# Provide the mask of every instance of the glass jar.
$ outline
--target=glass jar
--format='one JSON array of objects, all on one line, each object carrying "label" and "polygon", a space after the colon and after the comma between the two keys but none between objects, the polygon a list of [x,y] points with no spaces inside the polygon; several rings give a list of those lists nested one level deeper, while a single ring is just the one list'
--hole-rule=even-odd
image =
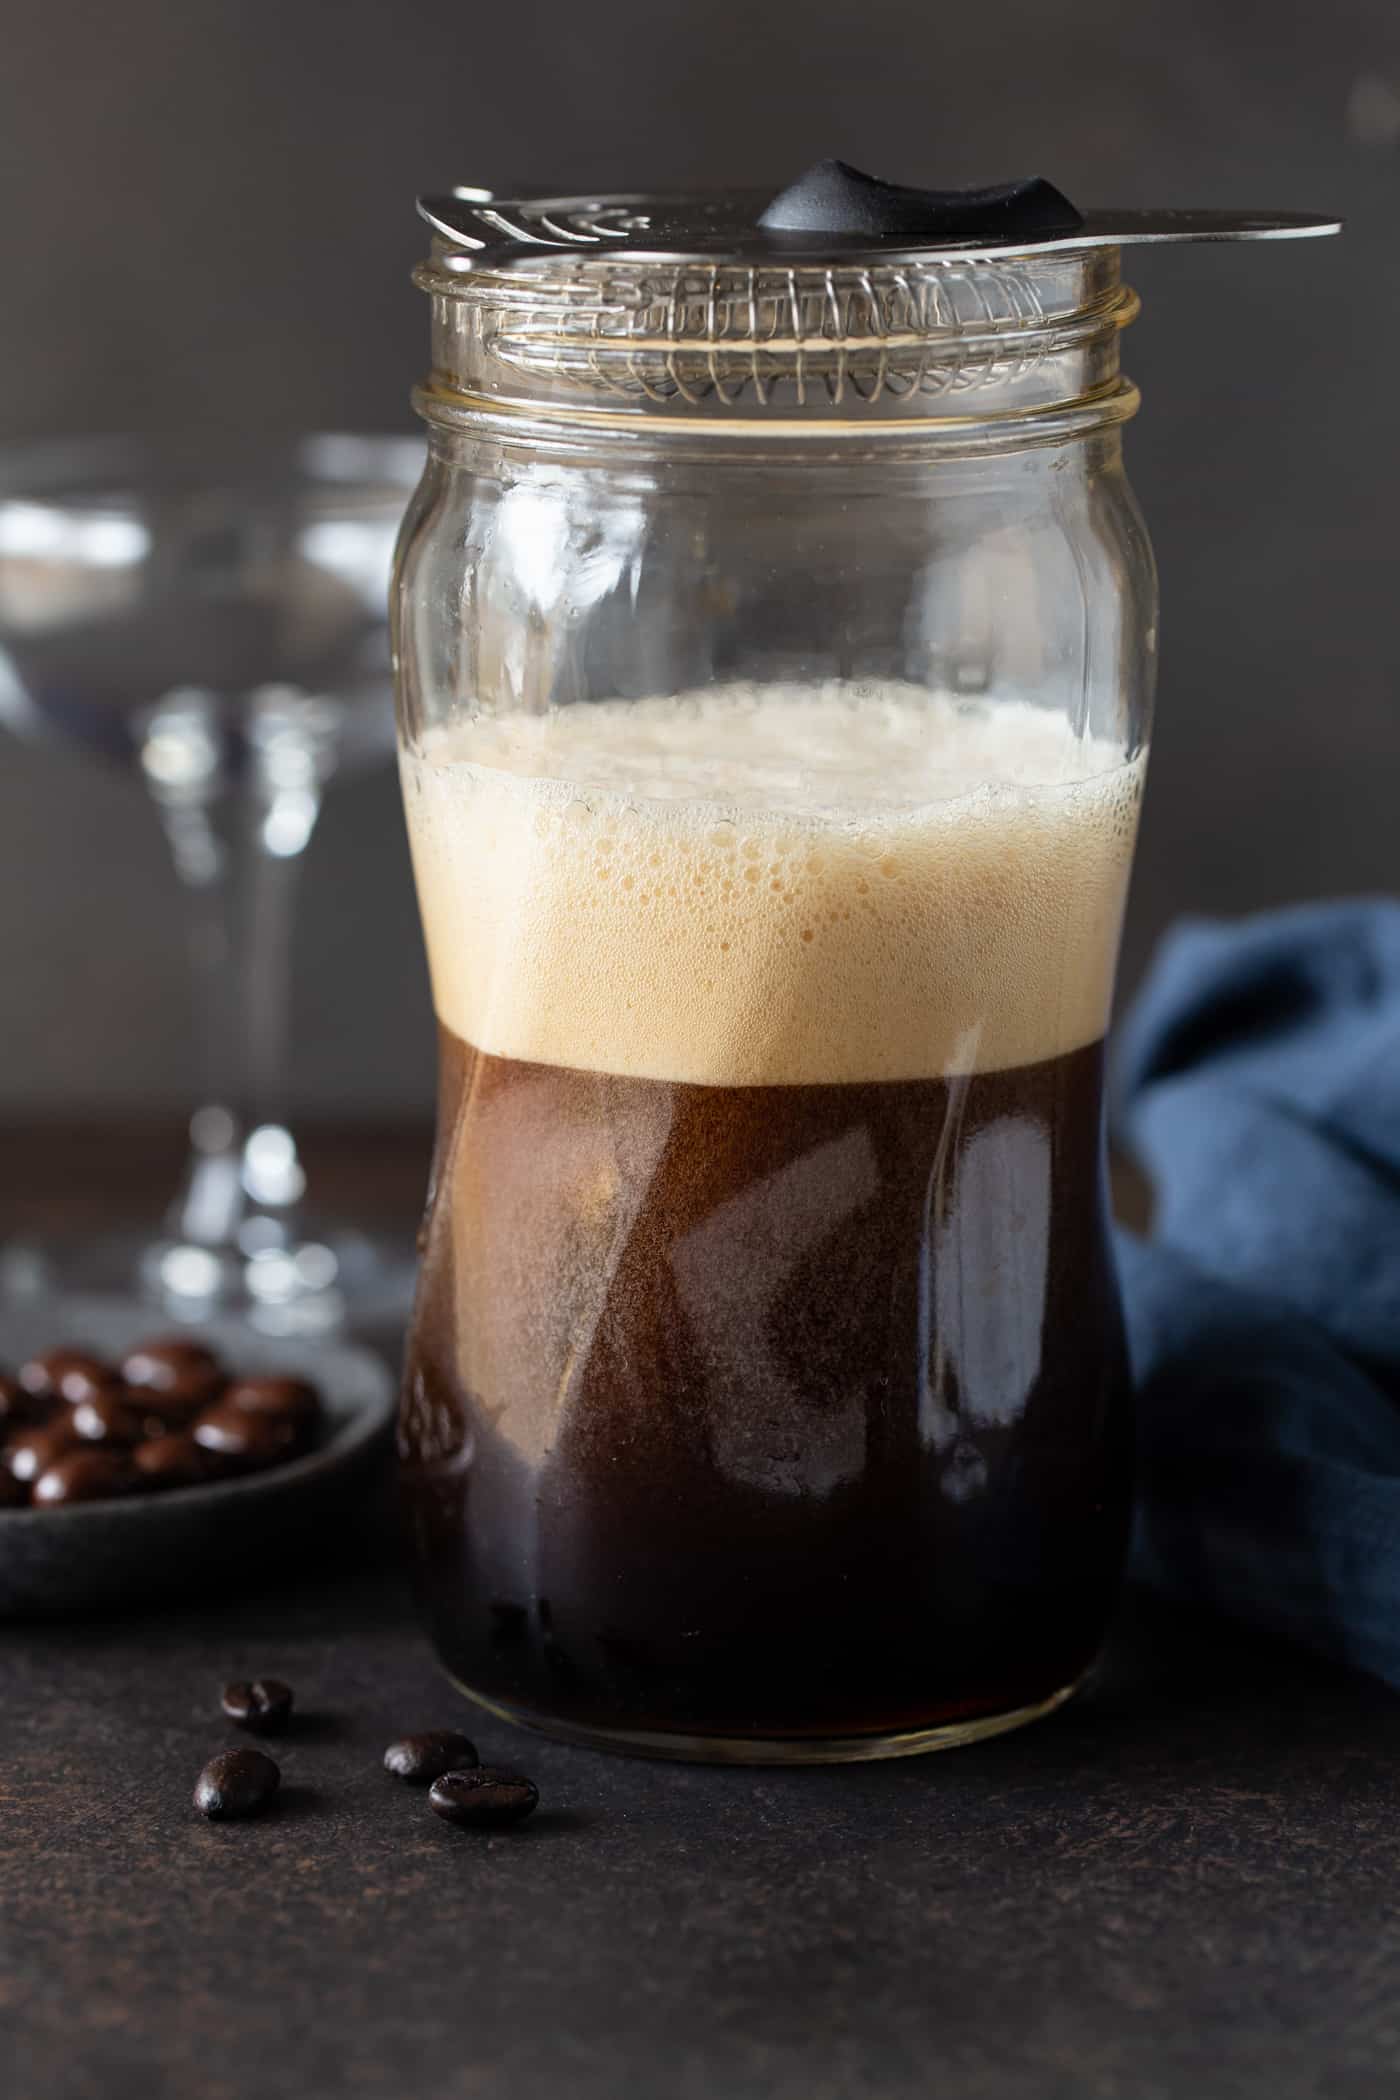
[{"label": "glass jar", "polygon": [[752,199],[505,205],[460,192],[432,214],[433,375],[419,395],[431,456],[401,539],[394,608],[404,794],[441,1039],[439,1124],[399,1437],[419,1586],[439,1653],[461,1687],[497,1712],[557,1734],[665,1754],[746,1760],[868,1758],[969,1740],[1048,1712],[1083,1680],[1113,1609],[1130,1515],[1130,1390],[1109,1233],[1103,1135],[1103,1047],[1148,743],[1157,632],[1153,559],[1120,459],[1135,392],[1118,371],[1118,333],[1136,309],[1111,239],[994,249],[764,233]]}]

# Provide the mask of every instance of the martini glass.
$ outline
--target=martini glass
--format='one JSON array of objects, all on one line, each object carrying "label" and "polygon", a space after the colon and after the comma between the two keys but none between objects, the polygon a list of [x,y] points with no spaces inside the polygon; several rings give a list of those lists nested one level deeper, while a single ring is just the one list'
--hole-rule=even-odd
[{"label": "martini glass", "polygon": [[191,1118],[188,1166],[162,1226],[80,1248],[9,1250],[8,1273],[48,1286],[135,1288],[176,1315],[237,1311],[273,1331],[315,1330],[407,1297],[409,1262],[348,1225],[315,1217],[284,1102],[291,926],[297,872],[332,777],[388,762],[394,748],[386,598],[395,537],[424,456],[416,439],[325,434],[284,439],[100,439],[0,448],[0,717],[22,735],[63,739],[142,781],[160,816],[187,909],[190,960],[204,1064],[203,1098]]}]

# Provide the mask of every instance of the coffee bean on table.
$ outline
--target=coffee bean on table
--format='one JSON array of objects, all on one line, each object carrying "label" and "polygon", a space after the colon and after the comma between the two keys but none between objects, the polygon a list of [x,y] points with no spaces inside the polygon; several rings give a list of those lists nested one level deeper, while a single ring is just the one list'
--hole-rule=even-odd
[{"label": "coffee bean on table", "polygon": [[146,1341],[128,1353],[120,1369],[126,1385],[140,1394],[142,1404],[164,1419],[179,1420],[209,1405],[220,1395],[225,1382],[225,1373],[215,1354],[203,1344],[180,1336]]},{"label": "coffee bean on table", "polygon": [[308,1430],[319,1419],[321,1404],[317,1391],[309,1382],[291,1377],[261,1377],[234,1381],[226,1388],[221,1404],[241,1412],[294,1422]]},{"label": "coffee bean on table", "polygon": [[136,1447],[131,1456],[146,1489],[155,1492],[203,1484],[223,1475],[229,1468],[215,1453],[204,1450],[188,1432],[170,1432],[152,1438]]},{"label": "coffee bean on table", "polygon": [[20,1386],[38,1398],[57,1398],[73,1404],[119,1388],[120,1381],[111,1366],[85,1352],[60,1347],[36,1356],[21,1366],[18,1375]]},{"label": "coffee bean on table", "polygon": [[24,1432],[10,1442],[3,1453],[5,1466],[16,1480],[28,1484],[33,1483],[43,1472],[81,1444],[82,1440],[73,1425],[70,1412],[63,1412],[44,1425]]},{"label": "coffee bean on table", "polygon": [[475,1746],[463,1733],[451,1730],[434,1730],[403,1737],[387,1747],[383,1759],[385,1770],[410,1785],[428,1785],[446,1773],[478,1766],[479,1760]]},{"label": "coffee bean on table", "polygon": [[299,1423],[287,1417],[247,1412],[224,1403],[198,1417],[192,1432],[198,1445],[249,1470],[277,1464],[297,1454],[304,1442]]},{"label": "coffee bean on table", "polygon": [[73,1407],[71,1416],[72,1426],[80,1437],[89,1442],[116,1445],[136,1445],[146,1437],[146,1422],[142,1415],[115,1392],[102,1392],[85,1399]]},{"label": "coffee bean on table", "polygon": [[497,1769],[480,1766],[443,1774],[433,1783],[429,1795],[430,1804],[437,1814],[458,1826],[485,1829],[505,1827],[525,1819],[538,1806],[538,1791],[529,1778]]},{"label": "coffee bean on table", "polygon": [[226,1685],[221,1700],[223,1713],[238,1725],[258,1734],[275,1735],[285,1733],[291,1717],[294,1695],[291,1687],[280,1680],[261,1679]]},{"label": "coffee bean on table", "polygon": [[32,1495],[34,1505],[39,1508],[117,1498],[135,1492],[142,1484],[127,1450],[93,1447],[74,1449],[43,1470],[34,1481]]},{"label": "coffee bean on table", "polygon": [[270,1804],[279,1786],[281,1774],[277,1764],[263,1752],[248,1748],[240,1748],[221,1753],[210,1760],[199,1775],[194,1794],[194,1807],[210,1820],[236,1819],[260,1814]]}]

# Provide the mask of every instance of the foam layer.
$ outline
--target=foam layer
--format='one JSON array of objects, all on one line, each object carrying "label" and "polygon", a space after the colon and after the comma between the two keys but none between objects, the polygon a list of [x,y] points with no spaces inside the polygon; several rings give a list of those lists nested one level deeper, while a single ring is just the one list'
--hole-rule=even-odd
[{"label": "foam layer", "polygon": [[1105,1031],[1144,766],[1103,741],[1075,738],[1061,715],[1020,702],[975,710],[921,690],[771,689],[570,706],[547,716],[484,717],[433,733],[402,761],[409,828],[438,1018],[459,1036],[493,1054],[632,1076],[721,1084],[800,1083],[945,1076],[1027,1063],[1087,1044]]}]

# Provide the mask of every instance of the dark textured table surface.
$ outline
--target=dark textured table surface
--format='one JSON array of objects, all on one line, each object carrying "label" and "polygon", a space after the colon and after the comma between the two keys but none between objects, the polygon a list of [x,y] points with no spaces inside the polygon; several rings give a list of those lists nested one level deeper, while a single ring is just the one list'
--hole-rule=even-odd
[{"label": "dark textured table surface", "polygon": [[[1393,2094],[1400,2063],[1400,1699],[1263,1648],[1148,1615],[1131,1622],[1099,1687],[1052,1722],[984,1747],[894,1765],[792,1773],[716,1770],[628,1761],[534,1742],[490,1721],[474,1731],[485,1755],[526,1765],[544,1796],[534,1823],[490,1838],[455,1833],[378,1768],[383,1745],[403,1727],[462,1719],[388,1573],[342,1570],[211,1609],[5,1634],[1,2020],[13,2100],[335,2100],[340,2096],[609,2100],[625,2094],[692,2100],[902,2100],[931,2093],[1016,2100]],[[280,1749],[286,1794],[267,1821],[209,1827],[190,1812],[197,1769],[227,1738],[216,1695],[228,1675],[283,1673],[297,1686],[307,1721]]]},{"label": "dark textured table surface", "polygon": [[[887,1766],[796,1772],[714,1770],[620,1760],[532,1741],[490,1721],[471,1726],[485,1754],[535,1774],[545,1805],[522,1831],[474,1838],[446,1828],[378,1766],[393,1733],[464,1717],[416,1629],[380,1534],[369,1526],[326,1563],[292,1574],[250,1570],[243,1594],[127,1620],[0,1628],[0,2085],[9,2100],[554,2100],[914,2100],[1294,2100],[1394,2094],[1400,2071],[1400,1698],[1263,1643],[1140,1605],[1127,1615],[1099,1684],[1050,1723],[978,1748]],[[223,1680],[259,1671],[292,1679],[306,1718],[281,1749],[285,1794],[266,1821],[210,1827],[190,1811],[197,1769],[230,1735],[217,1710]]]}]

